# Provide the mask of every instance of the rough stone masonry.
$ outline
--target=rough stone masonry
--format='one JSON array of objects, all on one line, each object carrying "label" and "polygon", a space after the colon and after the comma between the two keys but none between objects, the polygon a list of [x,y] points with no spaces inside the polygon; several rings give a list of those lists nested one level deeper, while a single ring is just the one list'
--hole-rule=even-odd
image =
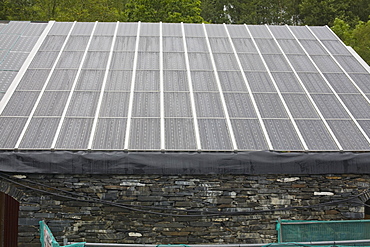
[{"label": "rough stone masonry", "polygon": [[[269,243],[277,241],[276,222],[279,218],[295,220],[327,220],[362,219],[364,215],[364,207],[353,200],[343,201],[369,188],[370,179],[369,175],[353,175],[349,174],[335,175],[265,175],[261,176],[235,175],[164,176],[158,175],[48,175],[32,174],[22,175],[12,174],[12,179],[20,183],[16,185],[8,181],[0,180],[0,190],[10,195],[20,202],[19,223],[19,246],[39,246],[38,221],[45,220],[60,243],[67,237],[69,241],[78,242],[83,241],[92,242],[117,243],[174,244],[178,243],[193,244],[207,243],[211,244],[226,243]],[[336,204],[329,205],[313,206],[318,204],[339,200]],[[192,215],[206,214],[205,212],[214,214],[201,217]],[[291,206],[299,208],[282,209]],[[33,187],[44,191],[34,191]],[[183,218],[177,214],[188,215]],[[239,212],[238,215],[229,214]]]}]

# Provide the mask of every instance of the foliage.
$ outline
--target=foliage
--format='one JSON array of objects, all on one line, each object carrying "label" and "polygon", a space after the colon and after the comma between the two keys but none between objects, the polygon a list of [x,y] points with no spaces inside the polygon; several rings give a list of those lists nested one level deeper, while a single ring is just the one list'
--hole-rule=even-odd
[{"label": "foliage", "polygon": [[203,19],[200,15],[201,11],[200,6],[201,6],[201,2],[197,0],[158,0],[154,1],[150,0],[129,0],[127,4],[125,9],[128,22],[129,21],[158,22],[160,21],[165,22],[186,22],[199,23],[203,21]]},{"label": "foliage", "polygon": [[369,65],[370,63],[370,20],[366,22],[361,21],[353,28],[347,23],[343,20],[336,18],[334,24],[331,28],[343,41],[347,45],[351,46]]}]

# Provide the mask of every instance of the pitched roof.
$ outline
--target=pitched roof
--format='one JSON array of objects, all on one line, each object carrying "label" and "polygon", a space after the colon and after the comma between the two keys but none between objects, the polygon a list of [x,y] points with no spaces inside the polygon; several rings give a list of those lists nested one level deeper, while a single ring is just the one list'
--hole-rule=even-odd
[{"label": "pitched roof", "polygon": [[352,50],[348,49],[328,27],[232,25],[165,23],[75,23],[52,22],[46,23],[11,22],[7,24],[0,24],[0,150],[121,151],[220,151],[224,152],[269,150],[274,151],[370,151],[370,69]]}]

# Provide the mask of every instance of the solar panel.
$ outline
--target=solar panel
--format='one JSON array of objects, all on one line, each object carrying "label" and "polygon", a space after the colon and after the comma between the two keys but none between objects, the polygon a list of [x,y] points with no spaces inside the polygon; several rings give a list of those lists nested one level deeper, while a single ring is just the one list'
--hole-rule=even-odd
[{"label": "solar panel", "polygon": [[370,73],[332,32],[326,27],[227,25],[168,23],[79,23],[51,22],[47,23],[11,22],[0,27],[0,98],[0,145],[1,149],[120,150],[217,151],[270,150],[283,151],[364,151],[370,148],[369,130],[370,122]]}]

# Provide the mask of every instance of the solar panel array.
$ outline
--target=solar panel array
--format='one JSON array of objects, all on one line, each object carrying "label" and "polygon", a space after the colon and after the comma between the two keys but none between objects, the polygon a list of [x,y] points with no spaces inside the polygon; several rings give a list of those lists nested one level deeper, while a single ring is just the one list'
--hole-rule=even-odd
[{"label": "solar panel array", "polygon": [[[166,23],[82,23],[78,22],[68,23],[50,22],[46,24],[20,24],[25,25],[43,25],[37,34],[29,37],[22,31],[16,37],[26,42],[5,41],[1,49],[11,53],[17,45],[26,44],[27,58],[18,65],[16,58],[10,70],[19,71],[0,103],[0,148],[8,150],[58,150],[211,151],[275,150],[280,151],[370,151],[370,77],[369,68],[356,58],[328,27],[231,25]],[[0,25],[0,35],[5,35],[3,31],[16,29],[15,24]],[[4,60],[0,65],[1,73],[8,69]],[[33,45],[25,40],[34,40]]]}]

